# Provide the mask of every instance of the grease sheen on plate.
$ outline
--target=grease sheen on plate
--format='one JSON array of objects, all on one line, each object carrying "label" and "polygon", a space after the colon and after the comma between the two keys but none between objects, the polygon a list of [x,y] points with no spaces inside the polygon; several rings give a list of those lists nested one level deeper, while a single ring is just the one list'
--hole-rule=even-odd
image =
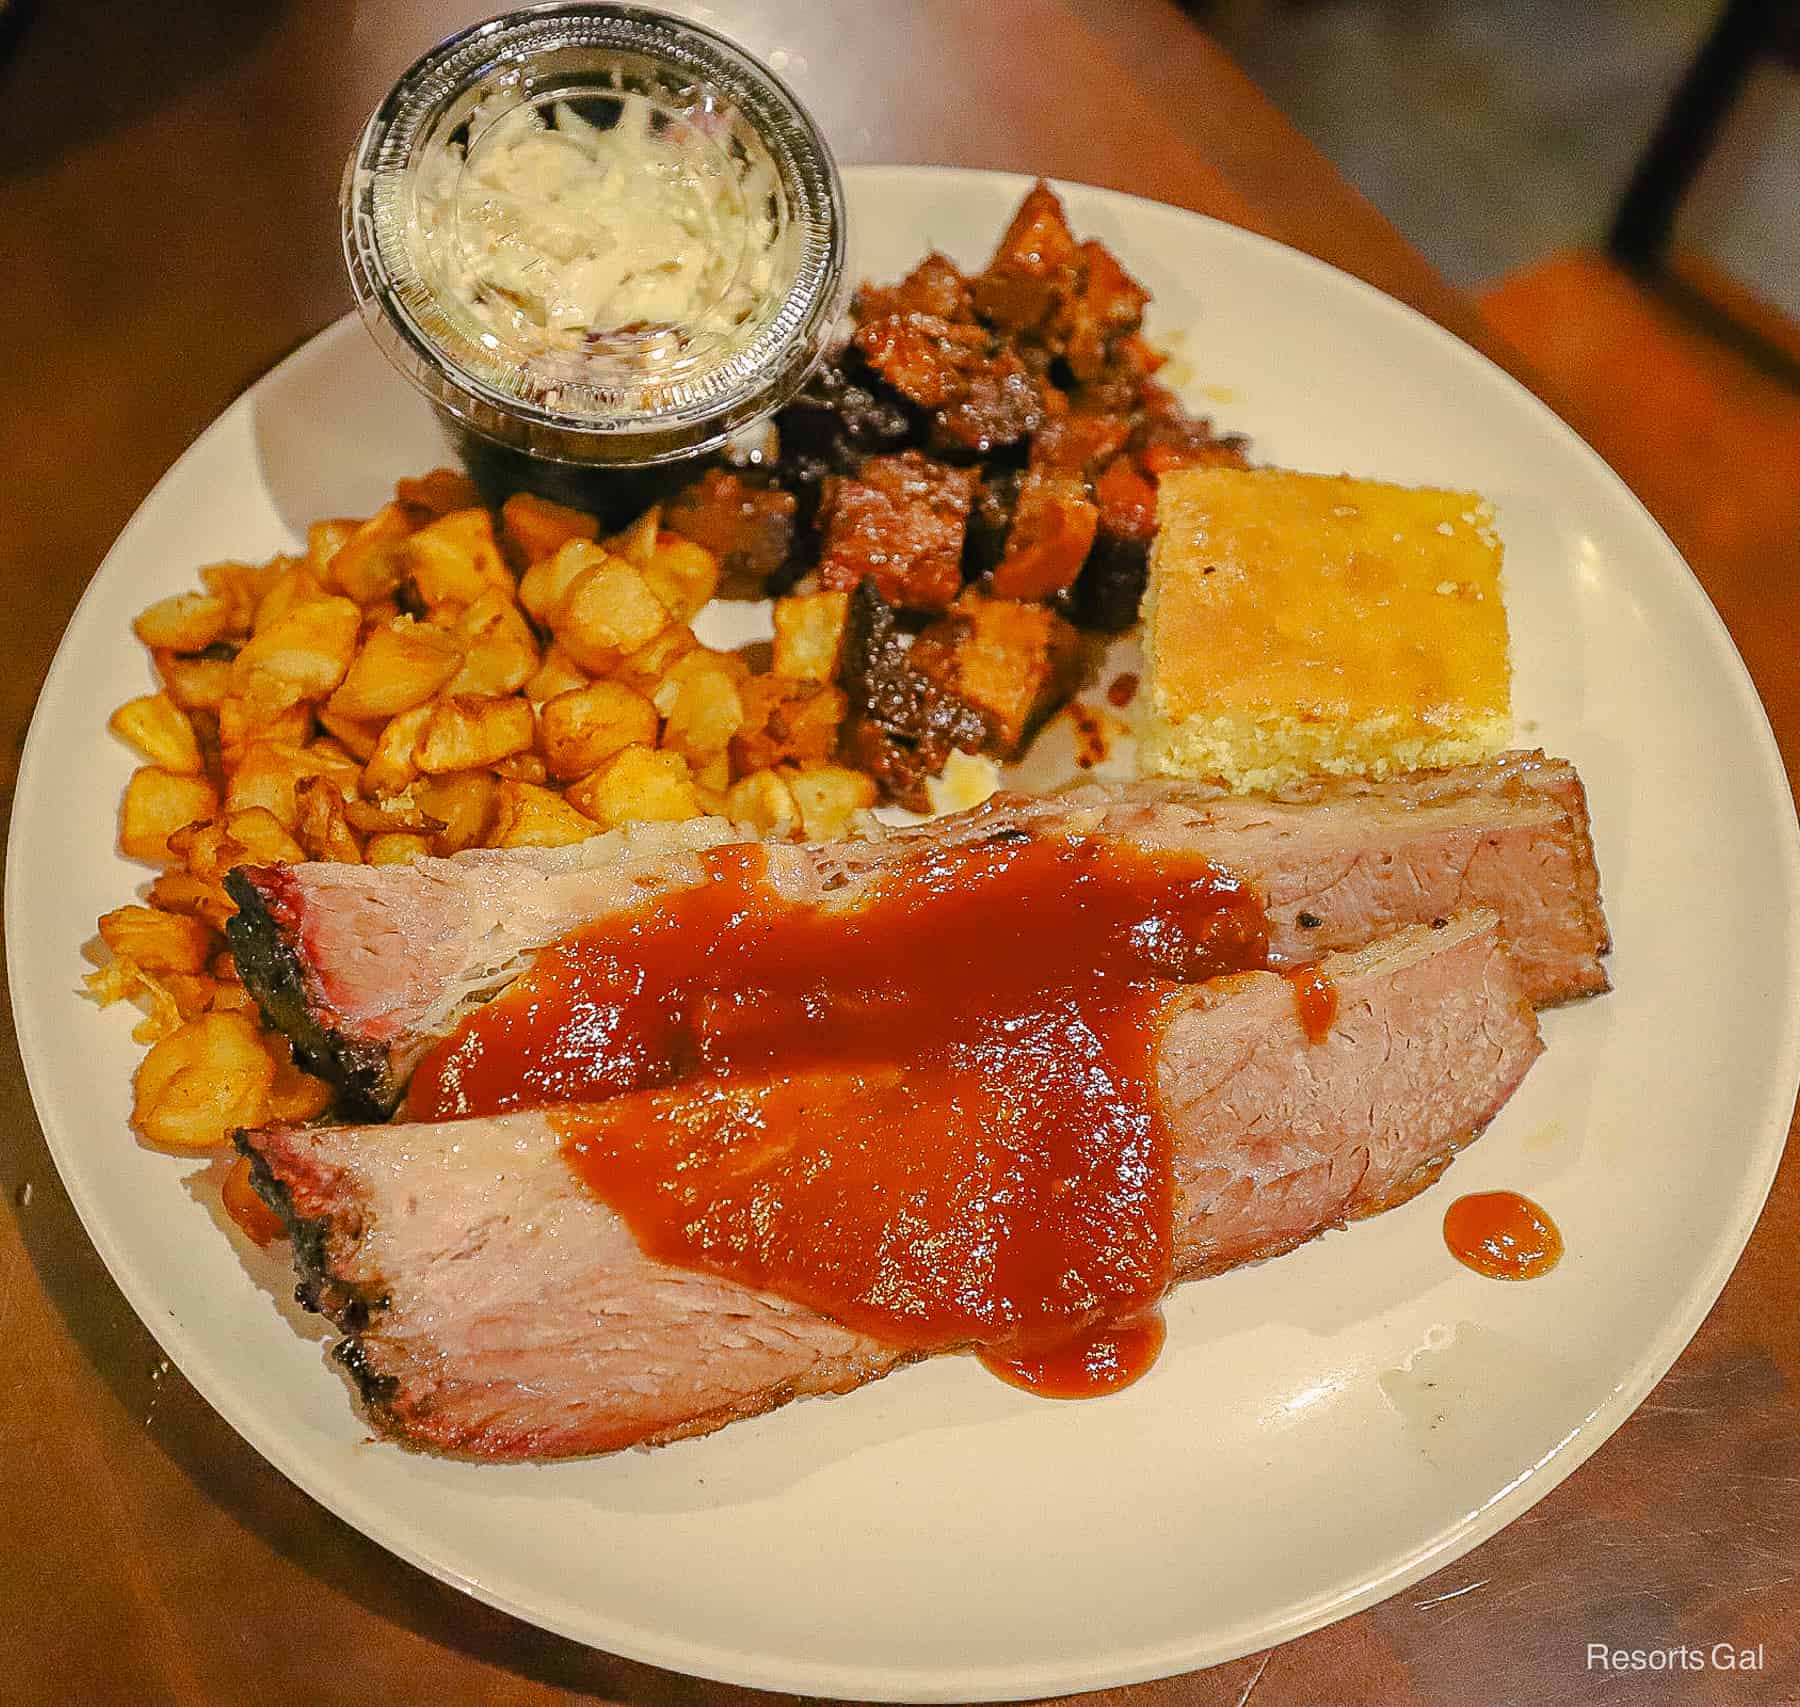
[{"label": "grease sheen on plate", "polygon": [[[1574,758],[1589,783],[1616,946],[1609,1000],[1544,1016],[1550,1053],[1454,1176],[1458,1193],[1508,1186],[1554,1208],[1569,1254],[1536,1286],[1499,1289],[1449,1259],[1434,1197],[1172,1298],[1163,1364],[1128,1392],[1084,1406],[1045,1406],[956,1358],[660,1452],[550,1466],[470,1467],[371,1446],[311,1335],[282,1320],[288,1275],[279,1256],[248,1273],[167,1157],[138,1149],[127,1132],[130,1018],[96,1014],[75,992],[80,943],[132,877],[105,848],[129,756],[104,731],[104,711],[148,676],[128,620],[146,600],[187,585],[198,562],[273,553],[311,516],[373,509],[394,477],[442,459],[432,419],[353,324],[332,329],[255,387],[176,467],[122,538],[72,624],[39,708],[21,777],[8,872],[8,941],[23,1051],[43,1124],[76,1206],[121,1287],[198,1388],[259,1451],[323,1502],[398,1554],[523,1617],[633,1658],[766,1687],[893,1698],[1003,1698],[1101,1686],[1224,1660],[1364,1606],[1447,1561],[1527,1507],[1608,1436],[1680,1350],[1728,1274],[1772,1178],[1796,1085],[1793,930],[1800,866],[1791,802],[1765,719],[1720,625],[1666,540],[1604,467],[1525,393],[1442,332],[1331,270],[1213,221],[1103,192],[1068,188],[1069,213],[1153,289],[1152,335],[1176,339],[1191,401],[1227,387],[1221,425],[1249,432],[1270,463],[1480,489],[1502,515],[1521,735]],[[874,168],[848,174],[856,275],[897,276],[931,245],[974,263],[1028,183],[999,175]],[[1422,1354],[1471,1347],[1441,1412],[1398,1401]],[[1554,1120],[1558,1144],[1527,1141]]]}]

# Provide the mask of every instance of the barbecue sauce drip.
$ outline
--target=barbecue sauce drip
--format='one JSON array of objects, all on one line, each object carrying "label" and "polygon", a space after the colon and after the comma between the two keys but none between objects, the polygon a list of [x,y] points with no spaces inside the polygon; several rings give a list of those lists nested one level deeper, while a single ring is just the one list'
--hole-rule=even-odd
[{"label": "barbecue sauce drip", "polygon": [[1496,1279],[1519,1280],[1539,1277],[1554,1268],[1563,1254],[1563,1239],[1551,1218],[1541,1207],[1515,1191],[1505,1190],[1466,1195],[1455,1200],[1446,1212],[1443,1227],[1447,1247],[1458,1260],[1479,1273]]},{"label": "barbecue sauce drip", "polygon": [[926,1352],[974,1344],[996,1372],[1035,1391],[1072,1397],[1122,1387],[1152,1363],[1162,1334],[1153,1307],[1171,1280],[1173,1189],[1169,1148],[1152,1093],[1158,1018],[1189,982],[1266,965],[1266,925],[1257,899],[1234,877],[1198,857],[1150,859],[1110,842],[1005,837],[931,853],[878,877],[853,906],[789,901],[766,880],[761,848],[723,848],[706,855],[707,881],[638,914],[580,930],[543,951],[528,973],[434,1050],[413,1080],[408,1112],[425,1120],[552,1105],[570,1163],[658,1261],[712,1271],[815,1308],[888,1344]]},{"label": "barbecue sauce drip", "polygon": [[1338,992],[1336,986],[1318,963],[1314,962],[1290,969],[1283,974],[1294,991],[1297,1015],[1309,1041],[1315,1045],[1323,1042],[1329,1033],[1338,1011]]}]

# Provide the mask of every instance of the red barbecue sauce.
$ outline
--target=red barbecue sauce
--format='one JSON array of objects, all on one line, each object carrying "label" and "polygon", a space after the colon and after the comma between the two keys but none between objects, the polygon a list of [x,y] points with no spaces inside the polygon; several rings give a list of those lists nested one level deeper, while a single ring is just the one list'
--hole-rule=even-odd
[{"label": "red barbecue sauce", "polygon": [[1453,1256],[1475,1271],[1493,1278],[1513,1280],[1533,1279],[1554,1269],[1565,1250],[1560,1232],[1546,1211],[1516,1191],[1500,1190],[1462,1196],[1449,1205],[1443,1224],[1445,1241]]},{"label": "red barbecue sauce", "polygon": [[786,901],[766,879],[763,850],[733,846],[707,854],[705,883],[630,916],[582,929],[543,951],[527,974],[435,1048],[412,1080],[408,1113],[431,1120],[550,1105],[571,1164],[655,1258],[782,1294],[891,1344],[926,1352],[973,1344],[996,1373],[1038,1392],[1071,1397],[1120,1388],[1152,1364],[1162,1337],[1154,1306],[1171,1279],[1173,1193],[1170,1152],[1152,1091],[1156,1018],[1188,982],[1267,964],[1261,905],[1236,878],[1199,857],[1148,859],[1114,843],[1002,837],[933,853],[883,875],[855,906]]},{"label": "red barbecue sauce", "polygon": [[1316,1045],[1325,1040],[1337,1015],[1338,993],[1335,985],[1319,964],[1315,962],[1290,969],[1283,974],[1293,988],[1299,1020],[1310,1042]]}]

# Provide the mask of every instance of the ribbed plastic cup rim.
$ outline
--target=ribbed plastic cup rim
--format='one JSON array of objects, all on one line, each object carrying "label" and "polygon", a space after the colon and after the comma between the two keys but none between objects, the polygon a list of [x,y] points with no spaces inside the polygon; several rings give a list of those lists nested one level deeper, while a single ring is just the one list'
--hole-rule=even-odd
[{"label": "ribbed plastic cup rim", "polygon": [[[707,452],[793,397],[823,354],[841,312],[845,241],[841,187],[833,156],[809,113],[774,74],[716,30],[643,7],[555,0],[474,24],[427,51],[400,77],[366,124],[346,166],[341,203],[344,256],[357,305],[377,344],[413,385],[465,427],[497,443],[558,462],[643,466]],[[717,91],[752,125],[776,166],[798,239],[794,273],[781,308],[747,344],[720,362],[672,408],[614,413],[562,409],[505,391],[456,359],[450,336],[423,323],[405,296],[422,294],[404,244],[403,209],[410,206],[409,178],[419,149],[457,98],[503,69],[570,47],[648,60]]]}]

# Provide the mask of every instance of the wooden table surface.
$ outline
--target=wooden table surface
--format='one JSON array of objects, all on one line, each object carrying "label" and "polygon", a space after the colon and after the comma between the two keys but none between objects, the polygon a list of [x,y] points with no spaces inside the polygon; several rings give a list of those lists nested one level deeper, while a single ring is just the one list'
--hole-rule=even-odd
[{"label": "wooden table surface", "polygon": [[[348,306],[335,238],[338,174],[356,127],[414,53],[482,10],[448,0],[200,0],[174,7],[95,0],[41,9],[0,76],[0,553],[11,589],[0,697],[8,797],[37,686],[73,605],[113,537],[164,469],[243,386]],[[494,1612],[390,1558],[267,1468],[162,1360],[82,1234],[39,1135],[9,1032],[0,1059],[0,1334],[14,1369],[0,1396],[0,1526],[10,1578],[0,1616],[0,1695],[14,1703],[336,1703],[749,1702],[755,1692],[707,1685],[576,1646]],[[1800,1339],[1794,1276],[1800,1171],[1791,1155],[1742,1264],[1696,1341],[1637,1416],[1561,1488],[1481,1549],[1380,1607],[1285,1647],[1183,1678],[1112,1693],[1119,1702],[1258,1705],[1791,1701],[1800,1697]],[[926,161],[1043,171],[1180,203],[1287,239],[1399,295],[1515,369],[1472,311],[1348,188],[1201,33],[1163,0],[717,0],[693,9],[783,68],[847,161]],[[1584,1664],[1590,1640],[1631,1648],[1725,1641],[1764,1646],[1766,1671],[1605,1678]],[[1754,661],[1800,625],[1800,576],[1711,590]],[[1800,753],[1800,701],[1791,669],[1770,667],[1762,684],[1791,769]]]}]

